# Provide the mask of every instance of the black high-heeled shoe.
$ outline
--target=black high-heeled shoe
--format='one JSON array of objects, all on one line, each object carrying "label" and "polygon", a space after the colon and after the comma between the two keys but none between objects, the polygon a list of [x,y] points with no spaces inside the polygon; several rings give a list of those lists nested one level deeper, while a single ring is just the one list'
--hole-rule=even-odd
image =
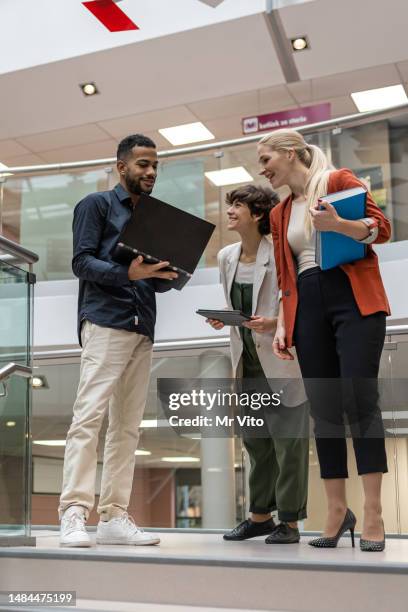
[{"label": "black high-heeled shoe", "polygon": [[356,522],[356,517],[350,509],[347,509],[344,520],[337,533],[334,537],[323,537],[317,538],[308,542],[308,544],[315,547],[326,548],[333,548],[337,547],[338,542],[344,533],[350,530],[351,535],[352,547],[355,547],[354,533]]},{"label": "black high-heeled shoe", "polygon": [[384,536],[383,540],[379,541],[369,540],[360,538],[360,550],[364,552],[380,552],[384,551],[385,547],[385,530],[383,521],[382,521]]}]

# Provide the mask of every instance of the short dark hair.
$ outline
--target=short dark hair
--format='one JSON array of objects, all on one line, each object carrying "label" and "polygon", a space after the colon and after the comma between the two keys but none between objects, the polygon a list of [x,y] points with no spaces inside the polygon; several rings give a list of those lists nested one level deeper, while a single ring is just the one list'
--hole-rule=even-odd
[{"label": "short dark hair", "polygon": [[117,151],[117,160],[122,160],[127,158],[130,154],[133,148],[136,146],[151,148],[156,148],[156,145],[153,140],[141,134],[134,134],[126,137],[119,143]]},{"label": "short dark hair", "polygon": [[257,186],[249,184],[231,191],[226,194],[226,203],[230,205],[237,201],[247,205],[252,215],[262,215],[258,222],[258,228],[261,235],[266,235],[270,233],[270,223],[269,218],[270,212],[275,205],[279,203],[280,199],[277,193],[267,187]]}]

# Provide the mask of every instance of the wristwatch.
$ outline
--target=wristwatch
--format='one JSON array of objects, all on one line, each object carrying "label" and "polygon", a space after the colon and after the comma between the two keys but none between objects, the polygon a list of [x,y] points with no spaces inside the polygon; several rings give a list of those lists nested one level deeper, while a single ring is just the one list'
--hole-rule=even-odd
[{"label": "wristwatch", "polygon": [[364,240],[370,241],[370,239],[374,239],[377,237],[378,233],[378,223],[376,219],[372,218],[362,218],[361,221],[367,226],[369,230],[369,234],[368,235]]}]

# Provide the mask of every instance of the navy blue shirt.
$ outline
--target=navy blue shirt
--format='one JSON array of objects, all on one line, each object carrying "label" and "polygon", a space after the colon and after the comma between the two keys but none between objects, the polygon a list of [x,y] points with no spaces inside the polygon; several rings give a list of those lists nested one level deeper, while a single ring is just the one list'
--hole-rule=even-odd
[{"label": "navy blue shirt", "polygon": [[72,268],[74,273],[79,279],[78,314],[78,337],[81,345],[81,323],[86,319],[100,326],[126,330],[147,336],[154,342],[154,329],[156,317],[155,279],[149,279],[130,281],[128,277],[128,267],[114,262],[109,254],[119,239],[120,233],[132,215],[132,201],[127,191],[119,184],[113,190],[90,194],[78,203],[74,210],[73,227],[73,253]]}]

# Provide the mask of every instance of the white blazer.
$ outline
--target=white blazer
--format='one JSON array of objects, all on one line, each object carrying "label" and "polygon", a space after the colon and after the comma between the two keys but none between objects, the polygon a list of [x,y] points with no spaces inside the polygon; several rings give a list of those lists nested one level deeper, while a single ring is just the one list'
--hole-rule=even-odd
[{"label": "white blazer", "polygon": [[[264,235],[259,245],[255,264],[252,299],[252,315],[268,317],[277,317],[279,308],[277,277],[272,242]],[[297,360],[291,361],[278,359],[273,353],[272,346],[274,334],[270,332],[260,334],[251,330],[258,357],[266,377],[282,379],[288,378],[295,379],[301,379],[301,375]],[[218,254],[218,263],[225,296],[228,307],[233,308],[230,295],[241,252],[241,242],[224,247]],[[238,326],[230,326],[230,345],[232,365],[234,377],[241,375],[243,344]],[[300,381],[292,383],[283,384],[282,403],[287,406],[296,406],[306,401],[306,397],[303,385]],[[294,348],[290,351],[295,353]]]}]

